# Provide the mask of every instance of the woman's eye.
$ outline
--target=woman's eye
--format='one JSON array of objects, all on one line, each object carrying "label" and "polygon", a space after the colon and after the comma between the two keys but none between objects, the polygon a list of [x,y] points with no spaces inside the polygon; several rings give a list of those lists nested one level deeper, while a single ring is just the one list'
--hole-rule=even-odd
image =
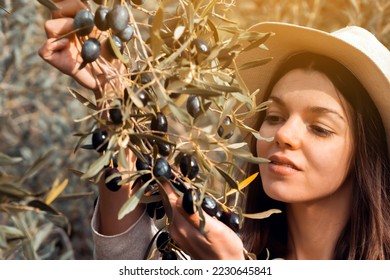
[{"label": "woman's eye", "polygon": [[281,117],[277,115],[269,114],[270,115],[266,115],[265,120],[267,123],[272,124],[277,124],[283,121],[282,117]]},{"label": "woman's eye", "polygon": [[317,135],[323,137],[327,137],[333,135],[333,132],[320,126],[314,125],[312,126],[311,127],[312,131]]}]

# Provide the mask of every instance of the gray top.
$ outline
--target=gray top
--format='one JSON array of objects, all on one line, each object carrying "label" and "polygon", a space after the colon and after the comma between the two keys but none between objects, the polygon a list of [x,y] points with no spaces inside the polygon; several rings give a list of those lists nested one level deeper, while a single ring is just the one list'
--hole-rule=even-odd
[{"label": "gray top", "polygon": [[[157,229],[153,221],[146,213],[146,210],[141,216],[133,225],[123,232],[115,235],[109,236],[99,233],[100,224],[99,223],[100,219],[99,218],[100,213],[98,203],[94,211],[91,223],[94,246],[94,255],[95,259],[108,260],[142,260],[152,238],[157,233]],[[158,258],[160,254],[156,253],[153,258]],[[154,246],[150,253],[156,247]]]}]

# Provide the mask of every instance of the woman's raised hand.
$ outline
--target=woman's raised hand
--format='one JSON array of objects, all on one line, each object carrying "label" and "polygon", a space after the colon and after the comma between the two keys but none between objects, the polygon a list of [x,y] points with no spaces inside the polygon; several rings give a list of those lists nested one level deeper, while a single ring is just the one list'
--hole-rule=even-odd
[{"label": "woman's raised hand", "polygon": [[243,244],[241,240],[237,234],[227,226],[220,221],[204,213],[205,221],[205,228],[206,234],[202,234],[199,229],[200,227],[200,219],[198,213],[190,215],[182,208],[182,197],[178,196],[177,194],[168,183],[164,183],[162,187],[167,195],[169,201],[162,200],[166,206],[168,202],[172,209],[172,220],[169,226],[169,230],[173,240],[176,242],[185,253],[189,254],[192,259],[233,259],[231,260],[245,259]]},{"label": "woman's raised hand", "polygon": [[[52,19],[45,22],[45,31],[48,38],[37,53],[47,62],[65,74],[74,78],[79,84],[88,89],[99,92],[106,82],[106,78],[103,72],[106,67],[103,63],[98,67],[92,68],[90,63],[81,69],[79,69],[83,61],[81,55],[81,46],[80,42],[74,34],[66,35],[74,30],[74,17],[80,10],[88,8],[82,1],[76,0],[64,0],[60,1],[56,0],[56,4],[60,9],[52,11]],[[112,62],[112,58],[107,57],[105,48],[103,46],[101,55]],[[113,65],[119,70],[122,65]],[[97,32],[95,30],[91,32]]]}]

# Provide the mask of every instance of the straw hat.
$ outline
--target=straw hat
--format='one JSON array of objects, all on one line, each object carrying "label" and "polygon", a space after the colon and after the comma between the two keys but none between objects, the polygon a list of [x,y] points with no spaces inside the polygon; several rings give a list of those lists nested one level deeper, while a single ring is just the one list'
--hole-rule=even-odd
[{"label": "straw hat", "polygon": [[252,92],[259,88],[261,93],[266,90],[271,77],[278,66],[283,60],[292,54],[302,51],[307,51],[328,56],[338,61],[346,67],[359,79],[370,95],[377,107],[381,115],[386,132],[388,148],[390,154],[390,51],[375,38],[375,36],[365,29],[355,26],[350,26],[331,33],[324,32],[319,30],[285,23],[263,22],[253,26],[251,30],[259,32],[270,32],[275,33],[264,43],[269,50],[257,48],[242,54],[237,61],[239,65],[260,58],[273,57],[272,61],[263,66],[244,70],[240,73],[247,86]]}]

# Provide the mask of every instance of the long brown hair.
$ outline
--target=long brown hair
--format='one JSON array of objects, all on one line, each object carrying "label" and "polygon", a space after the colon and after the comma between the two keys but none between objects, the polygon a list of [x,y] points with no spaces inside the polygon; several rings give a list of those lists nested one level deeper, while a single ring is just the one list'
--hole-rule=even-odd
[{"label": "long brown hair", "polygon": [[[385,131],[381,118],[374,103],[365,89],[352,73],[337,61],[321,55],[306,52],[293,55],[286,60],[275,74],[265,94],[265,100],[270,96],[273,87],[282,76],[296,68],[318,71],[326,75],[338,90],[349,103],[353,109],[353,127],[355,143],[355,151],[352,162],[353,199],[350,218],[338,240],[333,257],[335,259],[390,259],[390,166]],[[245,213],[254,213],[274,208],[280,209],[283,213],[273,215],[269,218],[261,220],[245,219],[242,229],[242,238],[246,249],[254,253],[260,258],[271,257],[269,258],[286,257],[288,229],[284,203],[271,199],[264,193],[260,176],[248,187]],[[248,176],[259,171],[258,166],[253,165],[248,168]],[[261,114],[258,119],[257,129],[259,129],[265,114]],[[252,152],[256,153],[256,142],[254,139],[251,146]]]}]

